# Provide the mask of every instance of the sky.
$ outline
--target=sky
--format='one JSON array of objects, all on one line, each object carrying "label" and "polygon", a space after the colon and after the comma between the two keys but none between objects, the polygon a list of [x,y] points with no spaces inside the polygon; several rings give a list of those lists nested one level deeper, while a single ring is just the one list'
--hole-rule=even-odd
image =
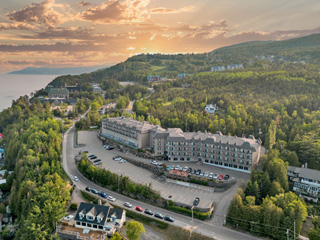
[{"label": "sky", "polygon": [[220,47],[248,41],[265,40],[281,40],[308,35],[315,33],[320,33],[320,0],[166,0],[37,0],[0,0],[0,72],[5,72],[22,69],[26,67],[76,67],[114,64],[125,60],[129,57],[141,53],[197,53],[208,52]]}]

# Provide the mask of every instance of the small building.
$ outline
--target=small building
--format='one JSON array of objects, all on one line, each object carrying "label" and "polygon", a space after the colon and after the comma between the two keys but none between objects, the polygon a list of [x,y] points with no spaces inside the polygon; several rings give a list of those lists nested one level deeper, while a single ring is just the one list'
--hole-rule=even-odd
[{"label": "small building", "polygon": [[69,216],[61,220],[60,224],[57,228],[57,232],[60,238],[64,240],[74,239],[76,240],[81,239],[104,240],[108,234],[108,236],[112,235],[115,231],[120,229],[123,225],[126,220],[126,211],[122,209],[117,209],[109,206],[86,203],[82,202],[79,207],[75,216]]},{"label": "small building", "polygon": [[215,112],[218,108],[215,103],[215,105],[209,104],[211,105],[206,105],[204,112],[207,113],[214,114]]},{"label": "small building", "polygon": [[228,71],[229,70],[233,70],[243,68],[243,64],[231,64],[227,66]]},{"label": "small building", "polygon": [[80,86],[76,85],[71,85],[73,86],[66,86],[66,88],[69,92],[70,93],[74,93],[82,91],[81,90]]},{"label": "small building", "polygon": [[102,94],[104,94],[104,92],[100,86],[96,83],[91,83],[91,84],[93,88],[93,92],[98,92]]},{"label": "small building", "polygon": [[303,168],[290,166],[289,167],[287,171],[287,174],[289,181],[293,183],[293,191],[300,197],[302,197],[310,201],[317,203],[320,196],[320,171],[309,169],[306,167],[301,167]]},{"label": "small building", "polygon": [[212,72],[219,71],[224,71],[226,69],[225,66],[215,66],[211,67],[211,69]]},{"label": "small building", "polygon": [[147,78],[148,82],[156,82],[161,80],[161,77],[158,75],[152,76],[154,75],[148,75]]},{"label": "small building", "polygon": [[177,79],[182,79],[186,78],[189,74],[185,73],[181,73],[183,74],[177,74]]},{"label": "small building", "polygon": [[188,179],[188,177],[189,173],[185,171],[172,169],[168,172],[165,172],[165,175],[168,177],[173,178],[178,180],[187,181]]},{"label": "small building", "polygon": [[50,88],[52,87],[48,88],[48,98],[52,99],[53,98],[57,98],[68,99],[69,97],[69,92],[67,88]]}]

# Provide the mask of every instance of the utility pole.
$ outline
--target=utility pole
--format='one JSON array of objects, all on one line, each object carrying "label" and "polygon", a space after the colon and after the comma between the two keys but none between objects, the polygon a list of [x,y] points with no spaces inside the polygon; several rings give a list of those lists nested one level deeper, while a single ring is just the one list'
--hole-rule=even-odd
[{"label": "utility pole", "polygon": [[289,230],[288,228],[286,232],[287,236],[287,240],[289,240]]},{"label": "utility pole", "polygon": [[294,240],[296,240],[295,233],[296,235],[296,233],[295,220],[294,223]]}]

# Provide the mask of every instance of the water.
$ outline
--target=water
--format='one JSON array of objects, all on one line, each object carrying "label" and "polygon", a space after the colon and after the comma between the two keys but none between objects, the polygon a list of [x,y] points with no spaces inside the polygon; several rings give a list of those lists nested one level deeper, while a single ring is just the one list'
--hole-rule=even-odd
[{"label": "water", "polygon": [[17,100],[20,96],[24,96],[26,95],[30,96],[31,93],[35,91],[45,87],[49,83],[57,76],[53,75],[32,75],[10,74],[0,74],[0,111],[11,106],[13,100]]}]

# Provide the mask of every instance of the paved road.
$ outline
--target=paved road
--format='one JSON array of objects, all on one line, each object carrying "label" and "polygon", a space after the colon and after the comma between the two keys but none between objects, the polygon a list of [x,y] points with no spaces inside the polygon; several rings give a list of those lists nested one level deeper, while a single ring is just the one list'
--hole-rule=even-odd
[{"label": "paved road", "polygon": [[[76,167],[74,159],[75,155],[78,151],[78,150],[74,148],[74,138],[75,128],[71,127],[65,134],[63,141],[63,160],[62,164],[66,173],[72,180],[73,176],[78,176],[79,182],[75,183],[78,189],[84,190],[86,186],[107,192],[110,195],[114,196],[118,200],[114,203],[122,207],[124,202],[131,202],[135,206],[140,206],[145,209],[148,208],[155,212],[159,212],[165,215],[169,215],[175,218],[174,225],[184,228],[190,228],[191,221],[190,217],[171,212],[161,208],[146,204],[136,200],[119,194],[103,188],[93,183],[88,180],[80,173]],[[215,225],[211,222],[194,219],[194,231],[213,238],[220,240],[233,240],[237,239],[252,240],[259,239],[259,238],[248,235],[234,231],[222,226]]]}]

